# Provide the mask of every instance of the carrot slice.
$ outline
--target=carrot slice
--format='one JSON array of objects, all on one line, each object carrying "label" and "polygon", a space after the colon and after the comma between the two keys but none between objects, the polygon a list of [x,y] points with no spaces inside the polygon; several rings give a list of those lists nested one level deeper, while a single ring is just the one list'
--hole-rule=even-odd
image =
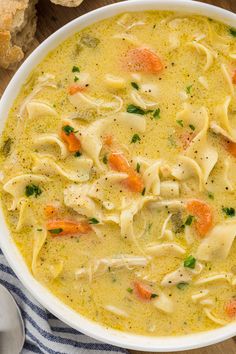
[{"label": "carrot slice", "polygon": [[68,146],[68,150],[71,152],[76,152],[80,150],[81,150],[81,145],[80,141],[73,132],[67,133],[62,129],[61,134],[61,138],[66,142]]},{"label": "carrot slice", "polygon": [[69,86],[68,91],[70,95],[73,95],[78,92],[83,92],[87,89],[85,87],[78,85],[74,84],[76,85],[73,85]]},{"label": "carrot slice", "polygon": [[128,177],[121,183],[124,185],[132,191],[135,192],[140,193],[143,191],[144,187],[143,181],[141,177],[130,165],[124,156],[120,153],[111,153],[108,158],[109,164],[112,169],[117,171],[119,172],[123,172],[128,174]]},{"label": "carrot slice", "polygon": [[130,72],[138,72],[151,73],[155,74],[158,73],[163,70],[163,64],[161,60],[157,54],[147,48],[134,48],[136,49],[132,49],[127,52],[125,57],[124,64],[125,68]]},{"label": "carrot slice", "polygon": [[213,215],[212,210],[210,206],[204,202],[199,200],[193,200],[187,203],[187,211],[192,215],[196,217],[195,226],[199,236],[204,237],[211,228],[213,223]]},{"label": "carrot slice", "polygon": [[125,186],[129,189],[134,192],[141,193],[143,191],[144,187],[143,181],[142,180],[140,176],[134,171],[132,172],[130,172],[129,177],[122,182],[124,186]]},{"label": "carrot slice", "polygon": [[76,222],[64,220],[52,220],[47,223],[47,229],[53,237],[68,235],[72,235],[85,234],[89,233],[92,229],[88,222],[84,221],[80,222]]},{"label": "carrot slice", "polygon": [[227,141],[225,145],[226,149],[232,156],[236,157],[236,143],[229,141]]},{"label": "carrot slice", "polygon": [[103,139],[104,145],[109,146],[107,147],[111,147],[113,143],[113,139],[112,135],[106,135]]},{"label": "carrot slice", "polygon": [[134,284],[134,291],[137,297],[141,299],[142,300],[146,301],[150,301],[152,297],[152,290],[146,285],[139,281],[135,281]]},{"label": "carrot slice", "polygon": [[236,299],[231,299],[227,304],[225,310],[227,315],[231,318],[235,318],[236,316]]},{"label": "carrot slice", "polygon": [[45,215],[45,216],[49,218],[50,217],[54,217],[58,214],[58,210],[55,206],[51,205],[46,205],[44,209]]},{"label": "carrot slice", "polygon": [[233,84],[236,84],[236,71],[235,69],[233,73],[232,80]]},{"label": "carrot slice", "polygon": [[120,172],[124,172],[126,173],[130,172],[131,167],[130,166],[128,162],[124,156],[120,153],[111,153],[109,156],[109,164],[112,169]]}]

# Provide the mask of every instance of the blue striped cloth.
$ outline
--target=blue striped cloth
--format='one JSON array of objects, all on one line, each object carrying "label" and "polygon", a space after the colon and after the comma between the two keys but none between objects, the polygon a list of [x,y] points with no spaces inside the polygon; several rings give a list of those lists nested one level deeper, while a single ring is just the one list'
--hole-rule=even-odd
[{"label": "blue striped cloth", "polygon": [[24,320],[26,332],[26,339],[22,354],[42,353],[45,354],[87,354],[96,353],[100,354],[111,353],[128,353],[126,350],[110,345],[99,342],[71,328],[59,320],[39,304],[22,285],[8,264],[1,250],[0,251],[0,283],[8,289],[14,297],[20,308]]}]

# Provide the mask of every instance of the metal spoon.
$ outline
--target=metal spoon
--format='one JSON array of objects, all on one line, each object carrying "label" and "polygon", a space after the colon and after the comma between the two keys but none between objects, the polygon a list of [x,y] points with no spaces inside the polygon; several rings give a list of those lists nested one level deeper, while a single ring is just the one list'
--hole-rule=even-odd
[{"label": "metal spoon", "polygon": [[24,344],[25,338],[25,332],[24,323],[21,314],[20,310],[13,297],[10,293],[4,286],[0,285],[0,354],[19,354],[22,350]]}]

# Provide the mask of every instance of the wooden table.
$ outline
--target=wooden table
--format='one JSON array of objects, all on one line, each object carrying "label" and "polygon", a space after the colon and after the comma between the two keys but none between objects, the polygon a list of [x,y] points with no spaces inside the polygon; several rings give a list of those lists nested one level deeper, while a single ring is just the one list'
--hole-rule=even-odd
[{"label": "wooden table", "polygon": [[[119,0],[85,0],[80,7],[71,9],[54,5],[49,2],[49,0],[39,0],[38,9],[38,24],[36,36],[32,46],[32,51],[42,41],[62,26],[75,18],[89,11],[101,6],[117,2]],[[206,348],[190,351],[184,351],[178,353],[185,354],[236,354],[236,346],[235,339],[230,339],[223,343]],[[202,2],[214,4],[235,12],[236,12],[236,0],[202,0]],[[2,70],[0,68],[0,97],[14,73],[15,72]],[[133,353],[137,354],[142,352],[133,352]]]}]

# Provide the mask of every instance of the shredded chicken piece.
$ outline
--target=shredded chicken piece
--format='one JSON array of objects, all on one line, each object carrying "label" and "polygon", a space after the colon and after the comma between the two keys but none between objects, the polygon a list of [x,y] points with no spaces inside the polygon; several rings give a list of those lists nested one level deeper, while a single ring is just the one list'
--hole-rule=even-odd
[{"label": "shredded chicken piece", "polygon": [[87,276],[91,279],[93,275],[98,276],[103,274],[108,271],[118,269],[125,268],[129,270],[131,270],[136,267],[145,267],[148,263],[151,258],[149,257],[136,256],[125,254],[124,254],[116,256],[98,259],[96,260],[86,268],[81,268],[77,270],[76,269],[75,275],[76,279],[78,279]]}]

